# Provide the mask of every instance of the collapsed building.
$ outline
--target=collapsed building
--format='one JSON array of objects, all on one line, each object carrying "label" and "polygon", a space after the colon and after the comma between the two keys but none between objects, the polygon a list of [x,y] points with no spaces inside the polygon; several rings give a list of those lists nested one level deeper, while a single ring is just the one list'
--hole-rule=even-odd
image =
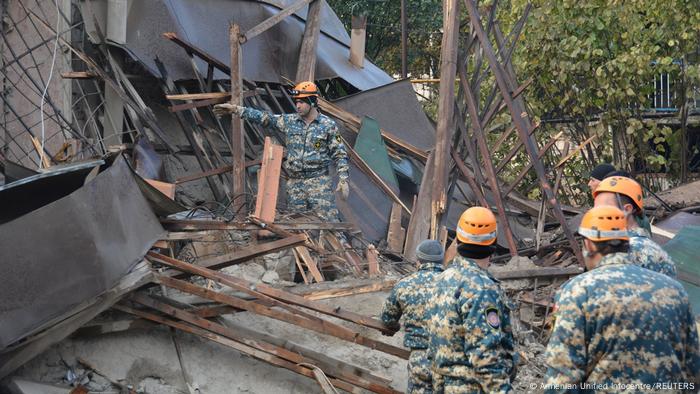
[{"label": "collapsed building", "polygon": [[[0,377],[9,392],[283,392],[344,391],[390,393],[404,390],[407,352],[376,318],[385,293],[397,278],[415,269],[415,246],[424,238],[434,238],[450,249],[458,216],[468,205],[491,206],[499,216],[498,255],[492,270],[518,305],[516,324],[525,365],[519,384],[542,377],[542,341],[546,339],[554,291],[566,279],[583,271],[573,230],[581,209],[560,204],[556,195],[565,160],[577,152],[561,151],[555,138],[540,147],[520,94],[528,84],[519,85],[509,60],[527,14],[504,37],[492,11],[484,17],[470,11],[470,41],[460,50],[455,29],[444,32],[443,54],[454,69],[445,71],[437,123],[426,116],[409,80],[396,80],[363,57],[363,23],[354,24],[352,39],[332,9],[321,0],[282,1],[72,1],[15,0],[3,2],[1,167],[5,185],[0,187],[0,241],[4,273],[0,279]],[[288,212],[284,204],[283,137],[254,124],[214,117],[212,105],[232,101],[278,114],[295,111],[287,89],[292,81],[315,80],[322,90],[321,111],[337,121],[350,156],[350,198],[338,203],[344,222],[327,224],[314,216]],[[517,186],[532,173],[543,191],[542,201],[532,201],[517,192]],[[530,158],[516,179],[500,180],[499,173],[517,154]],[[498,129],[498,138],[486,139],[487,126],[501,112],[510,113],[512,120]],[[698,274],[690,264],[680,267],[688,286],[699,286]],[[339,242],[339,233],[350,238],[350,249]],[[460,76],[459,92],[454,91],[455,74]],[[468,62],[480,64],[470,76]],[[493,84],[486,83],[486,73],[495,75]]]}]

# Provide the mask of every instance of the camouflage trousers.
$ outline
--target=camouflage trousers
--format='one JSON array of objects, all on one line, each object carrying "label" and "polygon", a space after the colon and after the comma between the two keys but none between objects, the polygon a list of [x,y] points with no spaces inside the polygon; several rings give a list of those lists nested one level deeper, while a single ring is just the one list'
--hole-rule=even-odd
[{"label": "camouflage trousers", "polygon": [[415,349],[411,351],[408,363],[408,383],[407,394],[432,394],[433,392],[431,368],[431,363],[429,358],[427,349]]},{"label": "camouflage trousers", "polygon": [[[486,394],[488,393],[483,386],[474,380],[466,380],[449,376],[444,376],[433,373],[433,385],[435,394]],[[501,390],[497,392],[509,392],[509,390]],[[509,387],[508,383],[507,387]]]},{"label": "camouflage trousers", "polygon": [[287,201],[287,207],[290,211],[301,213],[311,211],[315,213],[322,219],[331,222],[339,222],[339,213],[335,203],[335,198],[332,179],[329,175],[321,175],[310,178],[289,178],[286,183]]}]

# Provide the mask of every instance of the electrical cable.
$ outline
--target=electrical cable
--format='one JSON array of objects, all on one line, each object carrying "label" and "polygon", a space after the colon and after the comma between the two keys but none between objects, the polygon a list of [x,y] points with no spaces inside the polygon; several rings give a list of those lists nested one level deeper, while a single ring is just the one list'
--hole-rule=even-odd
[{"label": "electrical cable", "polygon": [[59,38],[60,8],[59,10],[58,0],[55,0],[56,16],[56,24],[55,31],[57,32],[52,55],[52,59],[48,78],[44,89],[42,93],[40,105],[41,129],[41,149],[39,153],[39,162],[38,164],[39,168],[43,168],[43,162],[45,138],[45,126],[43,109],[47,93],[54,71]]}]

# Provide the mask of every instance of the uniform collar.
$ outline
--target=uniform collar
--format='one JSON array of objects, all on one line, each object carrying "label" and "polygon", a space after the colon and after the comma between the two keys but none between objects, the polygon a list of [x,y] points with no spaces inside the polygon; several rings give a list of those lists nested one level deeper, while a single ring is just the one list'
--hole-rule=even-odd
[{"label": "uniform collar", "polygon": [[[320,119],[322,115],[320,112],[320,111],[317,110],[317,117],[312,120],[309,124],[316,122],[316,123],[320,123]],[[296,120],[301,122],[305,123],[304,119],[297,113],[295,111]]]},{"label": "uniform collar", "polygon": [[628,253],[614,253],[610,254],[603,256],[603,257],[598,264],[596,268],[599,268],[605,266],[611,265],[628,264]]},{"label": "uniform collar", "polygon": [[627,231],[631,234],[629,236],[650,238],[650,235],[647,230],[641,227],[636,227]]},{"label": "uniform collar", "polygon": [[421,271],[438,271],[438,272],[443,270],[443,267],[441,263],[437,262],[422,262],[418,270]]},{"label": "uniform collar", "polygon": [[458,267],[464,268],[470,271],[488,276],[490,278],[495,280],[490,273],[486,270],[480,267],[474,260],[457,255],[450,264]]}]

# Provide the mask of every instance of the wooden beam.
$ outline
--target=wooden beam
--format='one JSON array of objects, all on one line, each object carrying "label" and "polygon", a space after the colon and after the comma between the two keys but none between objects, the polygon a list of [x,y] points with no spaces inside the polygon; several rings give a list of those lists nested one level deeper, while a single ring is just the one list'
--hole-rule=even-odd
[{"label": "wooden beam", "polygon": [[[231,136],[232,166],[233,186],[231,196],[233,211],[237,217],[243,217],[248,213],[242,211],[246,205],[245,182],[245,147],[243,123],[242,119],[234,113],[231,117],[231,125],[232,129]],[[231,24],[229,31],[229,36],[231,51],[231,104],[240,106],[242,103],[241,91],[242,93],[242,58],[240,38],[240,27],[236,24]]]},{"label": "wooden beam", "polygon": [[317,282],[323,282],[324,278],[318,268],[316,260],[312,257],[308,250],[304,247],[298,247],[293,248],[299,257],[299,261],[300,259],[308,269],[311,274],[316,281]]},{"label": "wooden beam", "polygon": [[368,273],[369,277],[373,277],[380,274],[378,260],[378,253],[374,245],[370,244],[367,248],[366,253],[366,258],[368,262]]},{"label": "wooden beam", "polygon": [[392,289],[396,282],[396,280],[385,280],[380,282],[356,286],[338,288],[336,289],[321,290],[308,292],[303,294],[303,298],[310,300],[318,300],[332,298],[351,296],[359,294],[384,291]]},{"label": "wooden beam", "polygon": [[316,52],[320,33],[321,11],[325,0],[313,0],[309,5],[302,42],[299,54],[295,82],[298,83],[305,81],[314,81],[316,62],[317,57]]},{"label": "wooden beam", "polygon": [[[273,222],[275,218],[282,162],[284,154],[284,150],[282,146],[274,144],[270,137],[265,137],[262,162],[262,166],[258,172],[258,189],[254,214],[263,220]],[[264,230],[259,232],[258,236],[265,236],[271,234]]]},{"label": "wooden beam", "polygon": [[65,79],[91,79],[96,77],[97,75],[96,73],[89,71],[66,71],[68,72],[63,72],[61,73],[61,77]]},{"label": "wooden beam", "polygon": [[151,252],[148,253],[149,260],[150,259],[175,268],[179,270],[204,277],[234,288],[242,288],[255,289],[254,291],[281,301],[287,303],[303,307],[341,319],[384,332],[389,330],[380,321],[348,311],[330,307],[323,304],[310,301],[298,295],[261,283],[254,284],[238,278],[188,263],[162,255]]},{"label": "wooden beam", "polygon": [[403,245],[405,238],[405,229],[401,225],[401,206],[397,203],[393,203],[389,222],[387,238],[387,249],[392,252],[401,253],[403,250]]},{"label": "wooden beam", "polygon": [[[350,130],[357,134],[359,131],[361,123],[361,118],[339,107],[335,104],[320,98],[319,99],[319,108],[326,114],[341,121],[343,124],[347,125]],[[427,159],[429,153],[402,140],[394,134],[382,129],[379,130],[387,145],[396,149],[402,150],[408,153],[413,157],[424,163]]]},{"label": "wooden beam", "polygon": [[[252,347],[200,328],[137,309],[122,305],[118,305],[114,308],[140,317],[204,338],[231,348],[249,356],[292,371],[308,377],[314,379],[313,371],[278,357]],[[353,393],[358,392],[353,386],[345,382],[335,379],[331,379],[334,386]]]},{"label": "wooden beam", "polygon": [[430,227],[431,205],[433,188],[431,182],[434,171],[434,151],[428,158],[423,175],[417,198],[414,200],[413,213],[410,219],[407,231],[403,254],[406,260],[412,262],[416,262],[416,248],[420,242],[429,237]]},{"label": "wooden beam", "polygon": [[241,37],[242,43],[244,43],[263,33],[277,24],[287,17],[300,10],[312,0],[300,0],[286,7],[276,14],[268,18],[262,22],[245,32],[245,34]]},{"label": "wooden beam", "polygon": [[228,98],[213,98],[210,99],[195,101],[188,103],[173,105],[168,107],[168,110],[173,113],[202,107],[206,107],[211,105],[228,102]]},{"label": "wooden beam", "polygon": [[584,271],[579,267],[539,267],[532,269],[515,270],[509,271],[495,271],[490,273],[498,280],[521,279],[566,276],[571,276],[578,275]]},{"label": "wooden beam", "polygon": [[184,101],[193,100],[198,100],[221,99],[229,99],[231,96],[231,92],[207,92],[205,93],[179,94],[166,94],[165,98],[169,100],[180,100]]},{"label": "wooden beam", "polygon": [[450,161],[449,148],[454,121],[455,85],[459,28],[459,0],[443,0],[443,30],[440,60],[440,77],[437,126],[436,131],[436,141],[434,155],[434,170],[430,180],[433,187],[431,209],[431,238],[435,239],[439,219],[445,211],[447,206],[447,179],[448,165]]},{"label": "wooden beam", "polygon": [[332,336],[406,359],[408,359],[409,351],[362,336],[349,329],[322,319],[312,319],[308,317],[272,309],[254,302],[244,300],[211,290],[183,281],[163,276],[156,276],[156,280],[165,286],[199,296],[268,317],[306,328],[323,334]]},{"label": "wooden beam", "polygon": [[[161,219],[161,224],[167,229],[171,231],[191,231],[214,230],[245,230],[250,231],[260,229],[260,225],[252,223],[234,222],[228,222],[217,220],[191,220],[169,219]],[[334,231],[347,231],[354,230],[353,224],[345,222],[303,222],[278,222],[273,224],[278,228],[287,231],[325,230]]]}]

